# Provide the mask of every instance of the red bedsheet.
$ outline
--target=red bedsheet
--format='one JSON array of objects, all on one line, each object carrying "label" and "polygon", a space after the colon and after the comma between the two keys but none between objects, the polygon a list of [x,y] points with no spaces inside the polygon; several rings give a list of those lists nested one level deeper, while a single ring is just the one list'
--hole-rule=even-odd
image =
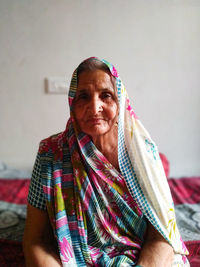
[{"label": "red bedsheet", "polygon": [[168,181],[171,191],[175,206],[176,205],[185,203],[192,204],[200,203],[200,177],[184,177],[180,179],[168,179]]},{"label": "red bedsheet", "polygon": [[21,204],[27,204],[27,197],[29,188],[30,180],[31,179],[0,179],[0,200],[2,200],[10,203]]},{"label": "red bedsheet", "polygon": [[[187,220],[190,225],[190,228],[195,227],[195,233],[189,235],[193,236],[189,240],[185,241],[185,243],[190,253],[188,258],[192,267],[200,267],[200,239],[197,234],[198,233],[200,238],[200,219],[199,221],[200,215],[200,177],[184,177],[180,179],[170,179],[168,180],[176,209],[176,213],[178,213],[178,207],[183,215],[185,212],[187,217],[184,219]],[[189,234],[187,228],[185,228],[186,235]],[[182,231],[184,231],[184,227],[183,229]]]},{"label": "red bedsheet", "polygon": [[[178,213],[184,214],[184,210],[188,210],[188,212],[193,212],[191,215],[191,220],[196,218],[192,207],[195,207],[195,212],[200,215],[200,177],[186,177],[188,178],[174,179],[169,179],[169,183],[171,190],[173,199]],[[13,207],[17,209],[17,207],[24,208],[27,203],[27,199],[28,189],[30,181],[29,179],[0,179],[0,213],[2,210],[2,206],[6,204],[6,207]],[[12,235],[7,238],[2,238],[0,235],[0,267],[25,267],[24,260],[22,249],[21,238],[19,234],[16,239],[12,238]],[[198,233],[200,237],[200,222],[194,220],[194,227],[197,227],[195,234],[188,239],[186,231],[186,235],[187,241],[185,242],[190,254],[188,258],[192,267],[200,267],[200,238],[198,238]],[[181,229],[184,231],[184,225]],[[183,219],[185,218],[181,218],[180,223]]]}]

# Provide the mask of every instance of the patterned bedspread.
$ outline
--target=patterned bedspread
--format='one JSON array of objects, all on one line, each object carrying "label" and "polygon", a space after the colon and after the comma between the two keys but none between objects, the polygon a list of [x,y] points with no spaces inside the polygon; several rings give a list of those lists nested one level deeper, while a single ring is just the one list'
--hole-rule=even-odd
[{"label": "patterned bedspread", "polygon": [[[1,267],[16,267],[25,267],[21,244],[26,216],[26,209],[28,189],[30,181],[30,179],[4,179],[0,178],[0,259]],[[174,201],[175,205],[177,221],[183,239],[186,243],[186,245],[190,252],[189,259],[192,267],[200,267],[200,177],[186,177],[188,178],[173,179],[169,179],[169,183]]]}]

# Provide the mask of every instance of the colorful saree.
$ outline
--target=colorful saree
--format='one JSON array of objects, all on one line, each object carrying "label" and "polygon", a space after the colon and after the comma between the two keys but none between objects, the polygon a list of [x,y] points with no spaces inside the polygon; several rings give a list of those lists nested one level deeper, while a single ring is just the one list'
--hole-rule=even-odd
[{"label": "colorful saree", "polygon": [[57,240],[60,256],[63,266],[116,266],[135,266],[145,236],[147,220],[149,220],[161,234],[173,247],[176,254],[173,266],[189,266],[185,256],[187,252],[176,225],[173,203],[167,182],[157,149],[147,132],[139,121],[132,109],[125,89],[114,67],[106,61],[102,60],[108,67],[115,78],[120,109],[118,123],[118,157],[121,174],[115,169],[95,146],[89,136],[79,131],[75,121],[72,109],[73,100],[75,96],[77,87],[77,69],[73,74],[69,92],[69,103],[71,110],[70,118],[65,131],[59,134],[43,140],[40,144],[39,152],[41,159],[41,173],[44,193],[48,212],[54,233]]}]

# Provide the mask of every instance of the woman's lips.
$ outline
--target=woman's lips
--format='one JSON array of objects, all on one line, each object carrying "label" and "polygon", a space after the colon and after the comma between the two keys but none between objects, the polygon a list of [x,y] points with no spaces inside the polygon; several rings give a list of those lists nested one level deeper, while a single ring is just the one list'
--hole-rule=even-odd
[{"label": "woman's lips", "polygon": [[101,118],[91,118],[87,119],[87,122],[93,124],[97,124],[101,123],[103,119]]}]

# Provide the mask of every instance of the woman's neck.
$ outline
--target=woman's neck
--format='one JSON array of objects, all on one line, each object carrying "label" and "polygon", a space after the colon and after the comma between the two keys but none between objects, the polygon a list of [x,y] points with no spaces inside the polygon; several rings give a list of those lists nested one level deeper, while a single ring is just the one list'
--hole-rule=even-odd
[{"label": "woman's neck", "polygon": [[108,153],[111,154],[117,151],[118,143],[118,138],[117,127],[114,128],[114,129],[107,133],[103,135],[100,135],[93,137],[93,142],[98,149],[99,150],[104,154],[104,155]]},{"label": "woman's neck", "polygon": [[118,160],[118,138],[117,127],[115,127],[115,130],[111,133],[107,134],[103,136],[97,136],[97,138],[94,138],[93,136],[93,142],[97,148],[115,168],[116,169],[120,172]]}]

